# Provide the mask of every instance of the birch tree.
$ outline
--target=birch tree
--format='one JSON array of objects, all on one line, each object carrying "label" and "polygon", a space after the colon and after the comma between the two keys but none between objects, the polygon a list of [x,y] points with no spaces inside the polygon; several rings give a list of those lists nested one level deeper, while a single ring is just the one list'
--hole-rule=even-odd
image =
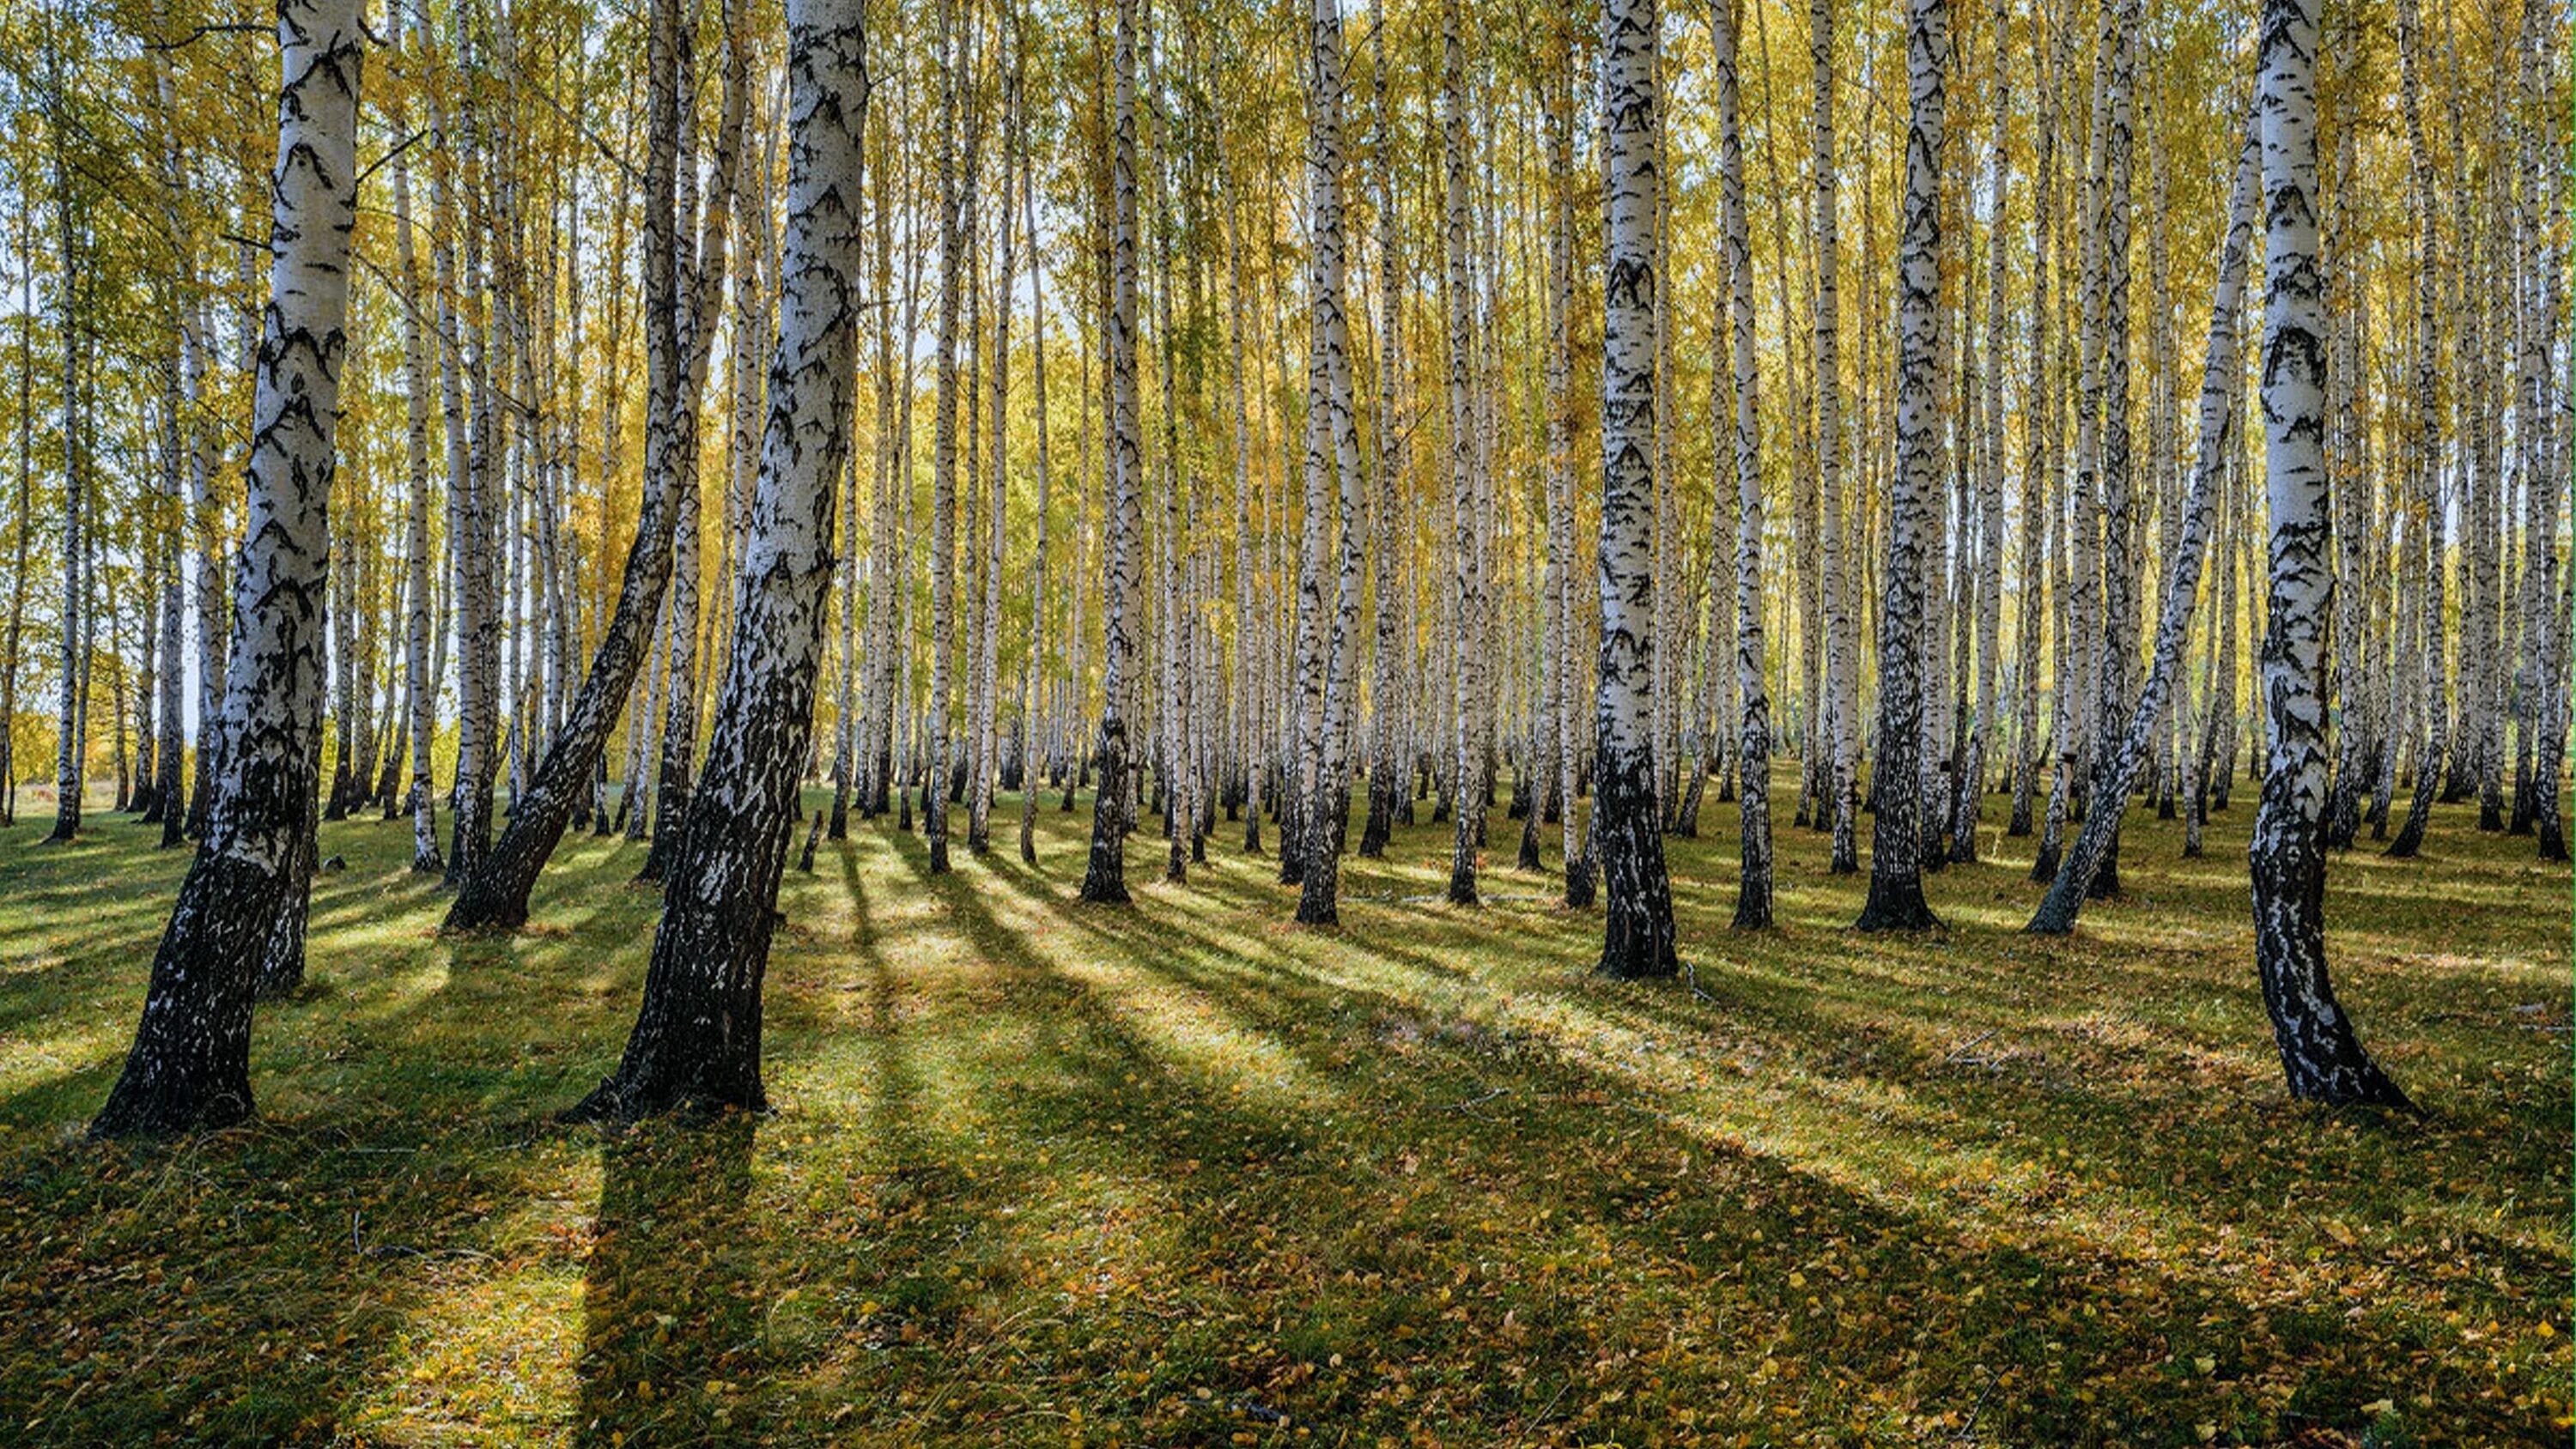
[{"label": "birch tree", "polygon": [[1606,0],[1601,16],[1600,137],[1605,244],[1604,343],[1601,392],[1603,484],[1597,578],[1601,617],[1596,706],[1596,798],[1592,825],[1607,896],[1604,949],[1597,970],[1614,977],[1667,976],[1679,969],[1658,802],[1652,687],[1655,648],[1653,538],[1657,502],[1658,298],[1654,216],[1661,190],[1655,154],[1661,102],[1658,0]]},{"label": "birch tree", "polygon": [[1824,744],[1829,753],[1823,825],[1831,832],[1830,869],[1838,875],[1857,871],[1857,722],[1852,704],[1857,696],[1857,631],[1848,602],[1858,594],[1850,579],[1860,560],[1849,548],[1842,460],[1838,190],[1834,124],[1834,0],[1810,0],[1810,63],[1813,80],[1814,296],[1813,340],[1817,463],[1821,514],[1820,583],[1826,640],[1825,689],[1818,706],[1831,717]]},{"label": "birch tree", "polygon": [[810,747],[816,679],[829,617],[836,493],[850,447],[859,312],[866,303],[863,144],[870,87],[861,0],[788,0],[790,141],[785,233],[777,278],[779,317],[757,491],[748,522],[734,632],[704,773],[665,896],[639,1014],[617,1071],[571,1111],[575,1118],[623,1119],[692,1105],[760,1110],[766,1102],[760,1071],[762,984],[799,775]]},{"label": "birch tree", "polygon": [[[1743,171],[1734,0],[1711,0],[1711,29],[1721,153],[1722,233],[1728,290],[1726,312],[1732,357],[1733,465],[1737,495],[1735,555],[1735,669],[1740,709],[1739,801],[1741,825],[1739,888],[1733,923],[1737,929],[1760,929],[1772,919],[1772,859],[1768,800],[1770,728],[1765,672],[1762,540],[1764,521],[1752,264]],[[1712,537],[1713,552],[1723,542]]]},{"label": "birch tree", "polygon": [[2440,332],[2437,218],[2432,159],[2424,126],[2421,95],[2424,41],[2417,0],[2400,0],[2397,11],[2401,109],[2407,134],[2412,203],[2416,212],[2415,253],[2416,308],[2411,407],[2412,428],[2406,452],[2411,499],[2406,525],[2421,585],[2422,673],[2413,797],[2402,825],[2386,854],[2410,858],[2420,850],[2448,753],[2449,714],[2446,639],[2447,522],[2440,495]]},{"label": "birch tree", "polygon": [[[1343,56],[1338,0],[1314,0],[1310,73],[1312,132],[1309,142],[1310,194],[1315,240],[1309,278],[1311,337],[1307,470],[1308,538],[1321,537],[1317,519],[1326,496],[1336,499],[1339,551],[1331,625],[1321,665],[1311,737],[1315,746],[1299,844],[1306,855],[1296,919],[1307,926],[1338,923],[1338,883],[1350,720],[1355,713],[1357,636],[1365,536],[1360,524],[1364,484],[1359,465],[1345,295],[1346,237],[1341,185]],[[1327,496],[1321,480],[1338,480],[1338,488]]]},{"label": "birch tree", "polygon": [[1458,662],[1453,681],[1454,767],[1460,780],[1447,899],[1453,904],[1477,905],[1477,854],[1483,814],[1481,792],[1468,787],[1483,760],[1483,652],[1469,637],[1485,605],[1477,522],[1476,416],[1470,381],[1474,345],[1473,292],[1468,260],[1468,173],[1464,46],[1461,34],[1460,0],[1443,0],[1442,147],[1444,178],[1443,234],[1448,353],[1446,382]]},{"label": "birch tree", "polygon": [[2315,66],[2318,32],[2314,0],[2264,0],[2260,20],[2257,106],[2266,219],[2262,389],[2269,530],[2268,615],[2259,668],[2272,740],[2249,851],[2258,968],[2290,1094],[2304,1101],[2412,1106],[2364,1049],[2329,980],[2324,947],[2324,851],[2320,822],[2326,794],[2324,647],[2330,599],[2328,482],[2323,455],[2324,313],[2318,250]]},{"label": "birch tree", "polygon": [[2260,152],[2249,127],[2234,180],[2209,325],[2198,414],[2197,451],[2175,550],[2167,562],[2150,672],[2121,734],[2107,745],[2093,806],[2029,929],[2042,935],[2071,932],[2095,874],[2107,860],[2139,771],[2185,665],[2184,654],[2211,523],[2212,504],[2227,458],[2234,447],[2232,395],[2241,384],[2238,318],[2260,177]]},{"label": "birch tree", "polygon": [[248,525],[237,560],[233,639],[226,683],[226,759],[203,839],[156,952],[141,1018],[122,1072],[90,1130],[97,1136],[152,1135],[222,1127],[252,1114],[248,1058],[253,996],[272,928],[308,883],[291,868],[314,812],[322,702],[321,599],[328,585],[328,524],[357,193],[357,108],[366,33],[356,0],[280,0],[276,30],[282,54],[277,163],[271,174],[273,257],[260,344],[245,498]]},{"label": "birch tree", "polygon": [[1942,470],[1940,364],[1936,331],[1942,248],[1939,169],[1944,127],[1944,69],[1948,48],[1947,0],[1908,0],[1907,36],[1909,109],[1897,299],[1896,471],[1890,486],[1888,539],[1882,567],[1877,778],[1881,785],[1873,828],[1869,895],[1855,928],[1866,931],[1935,929],[1940,924],[1922,896],[1920,794],[1916,788],[1922,733],[1924,551]]},{"label": "birch tree", "polygon": [[[665,427],[647,434],[667,451],[647,462],[636,529],[625,559],[616,605],[566,717],[551,739],[528,787],[514,796],[509,825],[490,853],[464,881],[444,923],[448,930],[524,925],[532,888],[596,775],[613,726],[647,657],[671,573],[678,495],[678,465],[669,452],[675,430]],[[648,62],[653,68],[646,177],[645,307],[648,354],[657,414],[673,405],[674,360],[679,347],[673,213],[677,138],[677,81],[667,73],[677,54],[670,30],[683,21],[676,5],[663,0],[651,12]]]},{"label": "birch tree", "polygon": [[1136,165],[1136,0],[1118,0],[1115,38],[1107,356],[1108,405],[1104,443],[1108,471],[1104,582],[1103,702],[1098,737],[1099,787],[1095,796],[1090,846],[1080,898],[1093,903],[1127,903],[1123,849],[1130,795],[1127,698],[1137,666],[1137,598],[1141,585],[1138,551],[1142,526],[1141,468],[1136,349],[1137,260]]}]

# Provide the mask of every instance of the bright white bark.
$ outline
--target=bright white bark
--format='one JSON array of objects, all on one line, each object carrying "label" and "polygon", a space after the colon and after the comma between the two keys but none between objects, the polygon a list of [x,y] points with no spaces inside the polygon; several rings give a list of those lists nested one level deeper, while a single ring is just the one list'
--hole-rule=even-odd
[{"label": "bright white bark", "polygon": [[1142,488],[1136,369],[1137,242],[1136,185],[1136,0],[1119,0],[1114,55],[1115,77],[1108,367],[1109,404],[1105,448],[1108,468],[1102,711],[1098,747],[1100,768],[1089,856],[1080,898],[1097,904],[1128,901],[1123,869],[1123,843],[1130,786],[1127,699],[1130,675],[1136,671]]},{"label": "bright white bark", "polygon": [[2318,256],[2315,60],[2317,44],[2316,0],[2263,0],[2257,103],[2267,224],[2261,402],[2265,431],[2265,473],[2270,525],[2268,619],[2259,672],[2273,740],[2249,851],[2257,961],[2289,1089],[2297,1099],[2405,1106],[2405,1097],[2363,1050],[2330,985],[2323,951],[2324,850],[2319,826],[2326,795],[2324,648],[2333,585],[2327,553],[2330,529],[2323,441],[2325,400],[2323,291]]},{"label": "bright white bark", "polygon": [[788,0],[790,125],[787,231],[778,274],[779,317],[758,483],[747,522],[734,631],[703,777],[692,798],[683,855],[673,870],[637,1020],[617,1072],[575,1109],[575,1116],[627,1117],[689,1105],[759,1109],[766,1103],[760,1076],[761,989],[798,779],[810,747],[815,686],[828,621],[837,487],[850,445],[859,315],[865,304],[862,140],[869,90],[860,0]]},{"label": "bright white bark", "polygon": [[1653,682],[1656,647],[1654,540],[1657,503],[1658,276],[1654,238],[1660,189],[1655,146],[1660,110],[1657,0],[1606,0],[1601,17],[1601,154],[1605,247],[1602,413],[1603,484],[1597,580],[1601,614],[1596,715],[1596,801],[1593,827],[1607,895],[1604,951],[1597,969],[1616,977],[1668,976],[1679,970],[1658,800]]},{"label": "bright white bark", "polygon": [[1896,470],[1890,486],[1888,538],[1882,570],[1877,779],[1869,899],[1856,927],[1863,930],[1917,930],[1939,926],[1923,896],[1920,881],[1923,834],[1918,824],[1923,800],[1917,785],[1922,736],[1925,587],[1925,550],[1941,485],[1943,420],[1937,318],[1942,250],[1939,162],[1945,122],[1944,68],[1948,50],[1947,0],[1909,0],[1907,32],[1909,106],[1902,236],[1897,273]]},{"label": "bright white bark", "polygon": [[322,700],[321,606],[328,575],[328,523],[358,177],[356,143],[359,76],[366,40],[357,0],[281,0],[277,25],[282,58],[277,165],[270,175],[274,243],[254,393],[252,445],[246,472],[246,532],[236,561],[233,642],[226,678],[226,754],[206,832],[161,941],[132,1051],[92,1131],[102,1135],[155,1134],[224,1125],[250,1114],[249,1029],[257,973],[279,918],[297,914],[309,879],[292,867],[312,828]]},{"label": "bright white bark", "polygon": [[[1732,357],[1732,461],[1736,489],[1734,670],[1740,718],[1730,721],[1740,733],[1739,803],[1741,824],[1739,890],[1733,924],[1741,930],[1769,926],[1772,916],[1772,855],[1768,801],[1770,728],[1765,672],[1762,545],[1764,521],[1752,266],[1743,173],[1734,0],[1712,0],[1711,15],[1721,153],[1722,241],[1728,276],[1727,318]],[[1712,538],[1713,551],[1725,542]]]}]

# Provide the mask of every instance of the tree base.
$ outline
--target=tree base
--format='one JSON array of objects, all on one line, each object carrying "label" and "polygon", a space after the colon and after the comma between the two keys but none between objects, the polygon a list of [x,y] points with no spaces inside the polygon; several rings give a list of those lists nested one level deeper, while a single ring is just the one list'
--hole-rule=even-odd
[{"label": "tree base", "polygon": [[1922,896],[1918,883],[1910,888],[1880,888],[1874,884],[1861,916],[1855,921],[1853,929],[1864,933],[1937,931],[1943,927]]},{"label": "tree base", "polygon": [[2031,883],[2044,885],[2053,882],[2059,871],[2062,861],[2062,847],[2043,847],[2035,858],[2029,877]]},{"label": "tree base", "polygon": [[714,1119],[729,1110],[760,1114],[769,1112],[764,1090],[756,1077],[746,1088],[715,1089],[704,1084],[685,1082],[627,1083],[609,1076],[579,1102],[559,1113],[556,1120],[570,1124],[624,1124],[655,1116]]},{"label": "tree base", "polygon": [[1667,947],[1659,951],[1649,943],[1641,940],[1608,944],[1594,969],[1596,974],[1615,980],[1663,979],[1678,976],[1680,968],[1678,956]]}]

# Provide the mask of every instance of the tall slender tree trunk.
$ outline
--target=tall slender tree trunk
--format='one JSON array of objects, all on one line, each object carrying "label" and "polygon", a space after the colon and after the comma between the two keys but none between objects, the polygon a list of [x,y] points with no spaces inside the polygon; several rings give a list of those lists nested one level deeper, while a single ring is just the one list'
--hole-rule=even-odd
[{"label": "tall slender tree trunk", "polygon": [[[615,610],[600,639],[591,666],[526,789],[514,796],[509,825],[485,859],[466,877],[445,922],[445,929],[514,928],[526,923],[529,895],[577,807],[587,798],[617,716],[648,657],[671,572],[679,469],[668,451],[673,430],[665,426],[648,433],[648,453],[657,440],[664,446],[659,458],[648,457],[636,530],[626,556]],[[682,22],[668,1],[654,6],[649,62],[653,67],[646,179],[645,299],[650,407],[657,416],[670,408],[679,347],[673,211],[677,141],[677,83],[669,74],[677,49],[667,28]]]},{"label": "tall slender tree trunk", "polygon": [[[2104,158],[2098,215],[2100,327],[2096,473],[2101,527],[2098,543],[2100,632],[2086,745],[2091,768],[2086,797],[2087,823],[2107,784],[2109,754],[2134,694],[2138,625],[2137,578],[2139,526],[2130,425],[2131,373],[2131,210],[2136,34],[2141,25],[2137,0],[2104,0],[2103,15],[2109,68]],[[2092,876],[2089,890],[2096,899],[2116,895],[2118,836],[2114,831]]]},{"label": "tall slender tree trunk", "polygon": [[1603,492],[1597,577],[1601,616],[1596,713],[1596,796],[1593,825],[1607,896],[1604,949],[1597,970],[1614,977],[1669,976],[1678,971],[1669,881],[1662,848],[1652,692],[1655,648],[1653,542],[1657,502],[1658,290],[1656,211],[1661,191],[1655,144],[1661,113],[1658,0],[1606,0],[1601,17],[1600,106],[1605,253],[1602,401]]},{"label": "tall slender tree trunk", "polygon": [[2333,1104],[2412,1105],[2362,1047],[2329,982],[2324,949],[2324,850],[2320,822],[2326,791],[2324,652],[2330,598],[2328,485],[2323,454],[2325,323],[2318,251],[2314,75],[2318,33],[2314,0],[2263,0],[2257,101],[2266,214],[2265,307],[2261,391],[2270,522],[2268,618],[2260,669],[2273,740],[2249,852],[2258,968],[2291,1096]]},{"label": "tall slender tree trunk", "polygon": [[1850,601],[1858,594],[1850,582],[1860,560],[1851,544],[1859,530],[1848,527],[1843,468],[1839,336],[1838,177],[1834,135],[1833,0],[1810,0],[1810,57],[1813,85],[1814,248],[1816,277],[1813,336],[1817,461],[1821,516],[1820,584],[1826,641],[1825,681],[1821,706],[1830,719],[1823,743],[1829,755],[1820,823],[1830,831],[1830,871],[1839,875],[1857,871],[1857,699],[1858,632]]},{"label": "tall slender tree trunk", "polygon": [[[409,159],[400,151],[393,156],[391,180],[403,322],[403,360],[405,391],[405,725],[410,744],[408,797],[414,836],[411,869],[416,873],[442,873],[444,864],[437,837],[437,808],[432,772],[437,680],[431,670],[431,636],[434,624],[428,530],[429,484],[429,364],[411,200]],[[407,88],[397,86],[392,107],[395,129],[408,129]],[[391,15],[395,54],[405,58],[403,8],[396,4]],[[421,29],[417,38],[425,45],[429,34]]]},{"label": "tall slender tree trunk", "polygon": [[[1306,856],[1296,920],[1307,925],[1336,924],[1349,722],[1355,712],[1357,635],[1365,540],[1361,520],[1364,483],[1360,468],[1345,306],[1346,235],[1342,195],[1342,127],[1343,55],[1338,0],[1314,0],[1311,36],[1309,177],[1314,241],[1310,288],[1313,359],[1310,364],[1307,476],[1308,539],[1321,539],[1320,511],[1328,497],[1337,498],[1340,545],[1331,625],[1324,647],[1310,733],[1314,750],[1299,842]],[[1339,489],[1328,496],[1322,483],[1337,478]]]},{"label": "tall slender tree trunk", "polygon": [[357,101],[365,32],[355,0],[282,0],[277,23],[282,56],[278,159],[271,182],[274,247],[255,389],[253,443],[245,478],[248,525],[238,559],[234,638],[226,690],[228,752],[204,840],[184,882],[156,956],[136,1037],[120,1077],[90,1129],[96,1136],[128,1136],[190,1131],[238,1122],[253,1111],[247,1061],[253,997],[272,929],[308,883],[291,866],[312,829],[322,686],[318,612],[328,576],[328,509],[348,294],[349,239],[355,222]]},{"label": "tall slender tree trunk", "polygon": [[869,89],[860,0],[789,0],[789,169],[786,236],[778,269],[778,323],[759,480],[746,533],[739,604],[705,770],[669,881],[639,1014],[617,1071],[569,1114],[581,1118],[629,1118],[691,1105],[759,1109],[766,1104],[760,1069],[762,988],[794,799],[811,743],[813,701],[828,622],[837,488],[850,448],[859,313],[866,303],[863,144]]},{"label": "tall slender tree trunk", "polygon": [[1550,63],[1542,105],[1548,151],[1547,490],[1549,553],[1555,581],[1545,605],[1556,664],[1552,701],[1557,747],[1556,772],[1565,878],[1563,901],[1568,908],[1588,907],[1594,896],[1593,872],[1577,830],[1580,751],[1577,706],[1580,695],[1578,653],[1580,571],[1577,563],[1572,340],[1575,275],[1573,137],[1575,94],[1572,20],[1560,13],[1552,24]]},{"label": "tall slender tree trunk", "polygon": [[2136,778],[2185,663],[2185,649],[2211,524],[2212,502],[2230,452],[2234,449],[2232,395],[2243,383],[2237,323],[2261,173],[2259,149],[2249,126],[2233,187],[2208,330],[2198,419],[2197,452],[2189,495],[2182,505],[2180,536],[2168,561],[2150,673],[2120,736],[2106,742],[2093,807],[2029,929],[2046,935],[2071,933],[2095,874],[2107,860]]},{"label": "tall slender tree trunk", "polygon": [[[1754,288],[1743,170],[1734,0],[1712,0],[1711,23],[1719,128],[1723,250],[1729,287],[1726,313],[1732,354],[1733,466],[1736,488],[1734,665],[1740,706],[1740,862],[1738,899],[1732,924],[1738,929],[1760,929],[1772,921],[1772,852],[1768,803],[1770,727],[1766,684],[1762,546],[1764,510],[1755,347]],[[1718,637],[1713,599],[1711,645]],[[1725,542],[1712,536],[1713,552]]]},{"label": "tall slender tree trunk", "polygon": [[[1050,677],[1046,670],[1048,597],[1047,584],[1051,471],[1048,456],[1049,431],[1046,380],[1046,317],[1044,297],[1044,260],[1034,193],[1034,160],[1024,154],[1022,164],[1022,209],[1030,255],[1031,350],[1036,422],[1036,533],[1031,565],[1029,644],[1021,693],[1020,732],[1022,743],[1022,811],[1018,846],[1023,863],[1036,865],[1035,822],[1043,775],[1038,766],[1040,703]],[[1249,620],[1249,610],[1238,610],[1238,621]]]},{"label": "tall slender tree trunk", "polygon": [[1394,191],[1395,157],[1392,124],[1396,107],[1386,48],[1382,7],[1373,3],[1371,29],[1376,52],[1375,106],[1372,116],[1379,310],[1377,345],[1378,418],[1376,551],[1377,555],[1371,754],[1368,767],[1369,807],[1359,852],[1364,857],[1383,857],[1401,803],[1403,781],[1400,697],[1403,691],[1403,599],[1398,590],[1399,538],[1410,523],[1401,515],[1401,488],[1408,469],[1407,429],[1398,417],[1403,365],[1402,303],[1407,277]]},{"label": "tall slender tree trunk", "polygon": [[[684,842],[696,764],[701,697],[702,564],[701,405],[727,269],[738,173],[745,152],[749,110],[748,57],[740,0],[725,0],[721,21],[725,46],[718,132],[708,161],[703,211],[698,180],[692,27],[682,23],[675,32],[676,64],[680,87],[673,235],[678,359],[668,415],[661,420],[676,500],[671,574],[664,620],[667,635],[651,844],[637,879],[661,882]],[[693,247],[684,230],[693,215],[699,226]],[[648,471],[651,475],[652,427],[647,426]]]},{"label": "tall slender tree trunk", "polygon": [[[81,325],[87,311],[83,252],[88,225],[66,157],[68,116],[54,115],[53,172],[61,272],[59,333],[62,351],[62,444],[61,599],[57,617],[58,646],[56,812],[47,844],[73,841],[82,821],[86,758],[86,686],[90,663],[85,644],[91,628],[89,508],[89,422],[83,411],[83,360],[88,350]],[[53,107],[65,104],[59,42],[48,45]],[[23,262],[33,267],[32,253]]]},{"label": "tall slender tree trunk", "polygon": [[1995,49],[1990,142],[1991,222],[1988,235],[1987,339],[1979,385],[1980,426],[1977,432],[1977,559],[1971,576],[1977,591],[1975,626],[1975,699],[1963,764],[1954,783],[1949,859],[1963,864],[1978,860],[1977,833],[1990,752],[1999,733],[1996,701],[2002,594],[2004,469],[2003,366],[2007,349],[2005,307],[2007,248],[2004,243],[2010,177],[2008,151],[2010,6],[1999,2],[1993,10]]},{"label": "tall slender tree trunk", "polygon": [[940,143],[941,267],[935,354],[931,547],[931,680],[927,720],[929,777],[923,803],[929,868],[934,875],[949,870],[948,825],[949,780],[954,767],[951,710],[954,667],[960,381],[957,351],[967,249],[971,243],[970,193],[978,183],[977,129],[965,113],[971,104],[958,83],[970,75],[971,24],[960,24],[955,0],[944,0],[941,7],[942,135]]},{"label": "tall slender tree trunk", "polygon": [[1877,779],[1883,782],[1873,827],[1869,897],[1856,926],[1863,931],[1936,929],[1939,925],[1921,889],[1921,793],[1915,788],[1922,738],[1924,554],[1941,477],[1943,421],[1937,329],[1942,249],[1939,162],[1943,150],[1945,62],[1949,50],[1947,0],[1908,0],[1907,38],[1909,99],[1902,240],[1898,266],[1897,465],[1890,492],[1888,541],[1882,571]]},{"label": "tall slender tree trunk", "polygon": [[1448,406],[1452,531],[1459,644],[1453,684],[1454,766],[1460,780],[1448,898],[1452,904],[1477,905],[1477,849],[1484,810],[1480,795],[1464,782],[1473,780],[1482,758],[1483,702],[1482,651],[1470,637],[1484,604],[1476,522],[1477,492],[1474,432],[1476,424],[1470,381],[1473,346],[1473,287],[1469,276],[1465,64],[1459,0],[1443,0],[1442,146],[1445,190],[1443,226],[1448,352],[1446,393]]},{"label": "tall slender tree trunk", "polygon": [[1090,848],[1080,898],[1093,903],[1126,903],[1130,898],[1125,882],[1123,844],[1130,798],[1127,695],[1138,661],[1136,630],[1142,502],[1136,342],[1136,0],[1118,0],[1115,41],[1107,369],[1109,404],[1104,444],[1108,469],[1104,596],[1103,701],[1098,735],[1099,787],[1095,796]]},{"label": "tall slender tree trunk", "polygon": [[2431,156],[2423,125],[2420,76],[2424,45],[2416,0],[2399,0],[2397,20],[2401,71],[2401,107],[2406,126],[2417,228],[2415,261],[2417,302],[2412,407],[2413,428],[2407,453],[2412,497],[2408,531],[2421,573],[2422,685],[2414,797],[2387,855],[2412,858],[2420,850],[2448,754],[2449,728],[2446,581],[2449,568],[2446,516],[2439,481],[2441,467],[2437,212]]}]

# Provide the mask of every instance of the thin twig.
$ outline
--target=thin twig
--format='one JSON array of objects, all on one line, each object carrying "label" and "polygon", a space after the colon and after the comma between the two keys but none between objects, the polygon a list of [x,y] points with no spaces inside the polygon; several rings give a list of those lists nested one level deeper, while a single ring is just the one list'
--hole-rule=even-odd
[{"label": "thin twig", "polygon": [[362,169],[357,178],[357,184],[362,185],[369,176],[431,133],[424,128],[414,132],[384,155]]},{"label": "thin twig", "polygon": [[1984,1405],[1996,1381],[1996,1376],[1988,1369],[1986,1381],[1973,1405],[1970,1416],[1953,1438],[1962,1442],[1973,1436]]},{"label": "thin twig", "polygon": [[[1963,1058],[1962,1054],[1997,1034],[2000,1028],[1992,1028],[1953,1048],[1945,1057],[1945,1064],[1967,1064],[1967,1059]],[[1981,1061],[1972,1064],[1986,1064]]]}]

